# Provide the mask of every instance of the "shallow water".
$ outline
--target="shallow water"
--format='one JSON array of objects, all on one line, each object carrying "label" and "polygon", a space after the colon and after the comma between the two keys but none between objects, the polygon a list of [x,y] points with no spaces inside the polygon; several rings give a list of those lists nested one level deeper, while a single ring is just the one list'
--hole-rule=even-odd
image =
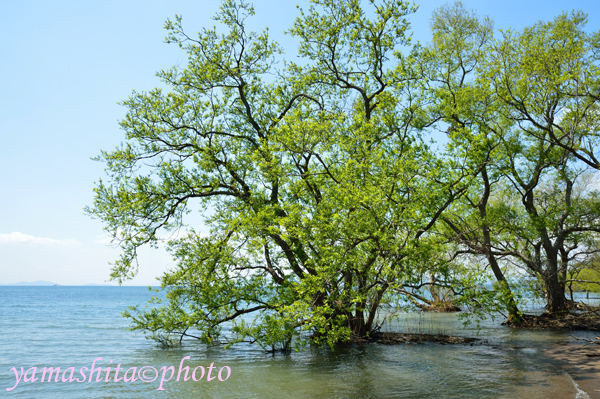
[{"label": "shallow water", "polygon": [[[575,397],[576,392],[570,377],[540,354],[541,347],[574,342],[573,336],[593,338],[594,332],[556,332],[513,330],[500,326],[502,319],[490,320],[464,328],[455,314],[404,314],[387,328],[396,331],[442,333],[480,338],[483,342],[473,345],[445,345],[431,344],[385,345],[374,343],[339,348],[334,351],[324,349],[272,356],[255,346],[241,346],[227,350],[206,347],[191,341],[176,349],[162,349],[141,335],[125,330],[129,322],[119,314],[131,304],[144,304],[151,295],[145,287],[0,287],[0,396],[20,398],[151,398],[155,397],[190,398],[399,398],[465,398],[500,397],[556,398]],[[114,368],[119,363],[123,372],[131,367],[153,366],[161,374],[160,367],[173,365],[176,372],[184,356],[191,356],[183,365],[191,368],[215,366],[213,376],[224,366],[231,368],[231,376],[225,381],[214,380],[186,381],[173,379],[163,384],[164,391],[158,391],[160,377],[152,382],[113,382]],[[5,391],[16,383],[12,366],[19,370],[37,366],[39,379],[43,367],[75,368],[75,378],[79,377],[80,367],[89,367],[99,357],[95,367],[112,367],[111,382],[104,382],[105,371],[100,382],[75,382],[21,381],[13,391]]]}]

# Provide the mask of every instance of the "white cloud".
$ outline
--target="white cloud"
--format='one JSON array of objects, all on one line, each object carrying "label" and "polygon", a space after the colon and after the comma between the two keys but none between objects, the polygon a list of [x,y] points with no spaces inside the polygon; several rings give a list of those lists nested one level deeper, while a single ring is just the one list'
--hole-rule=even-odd
[{"label": "white cloud", "polygon": [[62,239],[60,240],[42,237],[37,237],[30,235],[18,232],[13,232],[9,234],[0,234],[0,245],[5,244],[18,244],[41,245],[55,246],[76,245],[80,245],[80,242],[78,240],[68,239]]},{"label": "white cloud", "polygon": [[[162,232],[162,234],[158,234],[157,237],[159,243],[164,243],[168,241],[177,239],[182,238],[193,232],[185,228],[181,228],[171,232]],[[104,234],[97,236],[93,243],[102,245],[107,246],[116,246],[120,240],[113,239],[109,234],[105,233]],[[210,237],[210,234],[199,232],[193,231],[196,235],[203,238]],[[119,230],[118,235],[121,234]]]},{"label": "white cloud", "polygon": [[108,246],[112,244],[113,244],[113,242],[112,238],[108,235],[107,234],[103,234],[96,237],[96,238],[93,242],[96,244],[106,245]]}]

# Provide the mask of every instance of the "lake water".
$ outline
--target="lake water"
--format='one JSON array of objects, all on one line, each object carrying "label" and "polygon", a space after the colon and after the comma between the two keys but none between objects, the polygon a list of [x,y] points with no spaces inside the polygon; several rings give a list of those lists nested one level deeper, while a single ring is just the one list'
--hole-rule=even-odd
[{"label": "lake water", "polygon": [[[144,304],[151,295],[145,287],[0,287],[0,397],[29,398],[374,398],[556,398],[575,397],[576,391],[570,376],[540,353],[543,347],[572,343],[575,337],[595,338],[596,332],[556,332],[513,330],[500,326],[501,320],[483,322],[478,330],[476,324],[464,329],[455,314],[407,314],[388,328],[409,332],[429,332],[478,337],[484,341],[475,345],[444,345],[432,344],[384,345],[375,343],[342,347],[335,350],[324,349],[274,356],[265,353],[257,346],[243,345],[226,350],[206,347],[193,341],[184,341],[184,346],[173,349],[162,349],[142,335],[125,330],[129,322],[120,313],[130,305]],[[187,356],[183,366],[208,368],[213,363],[213,378],[221,368],[223,379],[227,374],[226,365],[231,371],[229,378],[221,382],[218,378],[183,381],[183,372],[180,381],[171,380],[163,384],[164,391],[158,391],[162,366],[173,366],[176,374],[182,359]],[[129,368],[153,367],[160,374],[155,381],[114,382],[116,364],[121,366],[120,379]],[[91,368],[93,360],[99,358],[94,367],[112,367],[109,383],[105,381],[106,372],[102,371],[101,382],[89,382],[87,369],[85,382],[79,372],[82,367]],[[21,382],[11,391],[5,391],[16,383],[13,367],[20,373],[36,366],[37,381]],[[43,367],[62,367],[60,381],[40,381]],[[75,374],[82,382],[68,382],[70,371],[63,372],[73,366]],[[149,379],[155,372],[147,368]],[[202,369],[198,368],[196,378],[200,377]]]}]

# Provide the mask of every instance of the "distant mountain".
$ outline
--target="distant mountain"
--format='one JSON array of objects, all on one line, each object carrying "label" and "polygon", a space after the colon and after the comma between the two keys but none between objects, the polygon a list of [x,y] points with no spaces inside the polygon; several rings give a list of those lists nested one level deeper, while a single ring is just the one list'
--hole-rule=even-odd
[{"label": "distant mountain", "polygon": [[41,280],[33,282],[21,282],[6,284],[0,284],[0,285],[7,286],[54,286],[59,285],[52,282]]}]

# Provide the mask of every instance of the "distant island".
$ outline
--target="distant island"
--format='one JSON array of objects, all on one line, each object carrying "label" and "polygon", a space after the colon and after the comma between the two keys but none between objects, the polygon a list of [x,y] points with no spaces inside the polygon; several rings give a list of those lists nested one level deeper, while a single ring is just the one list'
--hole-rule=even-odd
[{"label": "distant island", "polygon": [[0,285],[5,286],[54,286],[59,285],[52,282],[41,280],[37,280],[39,281],[31,282],[21,282],[5,284],[0,284]]}]

